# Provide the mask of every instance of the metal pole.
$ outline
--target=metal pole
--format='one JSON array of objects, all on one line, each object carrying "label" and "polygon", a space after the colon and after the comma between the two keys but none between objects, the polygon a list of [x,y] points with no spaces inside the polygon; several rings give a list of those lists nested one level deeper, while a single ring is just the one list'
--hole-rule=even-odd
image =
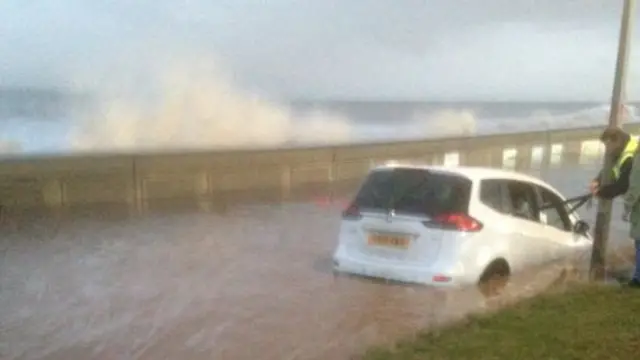
[{"label": "metal pole", "polygon": [[[620,126],[620,114],[624,100],[626,84],[627,65],[629,56],[630,36],[635,5],[635,0],[624,0],[619,39],[617,59],[611,103],[609,122],[609,126]],[[591,259],[590,274],[592,280],[604,280],[606,273],[606,266],[605,261],[611,216],[611,200],[600,199],[598,203],[598,209],[596,219],[594,239]],[[602,185],[610,184],[612,180],[612,162],[609,156],[605,156],[602,175],[600,180]]]}]

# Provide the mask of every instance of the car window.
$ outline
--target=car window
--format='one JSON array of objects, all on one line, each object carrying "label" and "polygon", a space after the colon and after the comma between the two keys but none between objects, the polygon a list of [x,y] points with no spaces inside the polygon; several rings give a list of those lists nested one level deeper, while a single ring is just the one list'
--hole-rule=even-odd
[{"label": "car window", "polygon": [[539,220],[538,207],[537,205],[535,188],[532,185],[525,182],[515,181],[507,181],[507,187],[511,209],[511,215],[523,219],[538,222]]},{"label": "car window", "polygon": [[363,209],[381,210],[388,211],[392,209],[399,213],[405,213],[432,216],[448,212],[467,212],[472,182],[467,178],[453,174],[430,171],[424,169],[396,168],[394,169],[374,171],[367,178],[358,192],[354,204]]},{"label": "car window", "polygon": [[541,222],[546,222],[546,224],[564,231],[571,231],[571,222],[567,213],[562,199],[552,192],[544,187],[538,186],[537,188],[539,192],[541,200],[540,211],[540,218]]},{"label": "car window", "polygon": [[509,200],[509,195],[507,189],[507,185],[506,181],[498,179],[485,179],[480,182],[480,201],[485,205],[503,214],[510,214],[512,209]]}]

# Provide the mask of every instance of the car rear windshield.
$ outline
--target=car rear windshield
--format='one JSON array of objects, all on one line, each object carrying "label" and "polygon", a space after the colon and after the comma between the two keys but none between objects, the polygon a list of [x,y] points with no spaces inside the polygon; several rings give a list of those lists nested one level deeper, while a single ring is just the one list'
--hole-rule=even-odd
[{"label": "car rear windshield", "polygon": [[393,210],[397,213],[417,214],[431,216],[452,212],[467,212],[471,188],[471,181],[465,177],[422,169],[398,168],[372,172],[367,178],[357,194],[354,204],[362,209],[381,210],[388,211]]}]

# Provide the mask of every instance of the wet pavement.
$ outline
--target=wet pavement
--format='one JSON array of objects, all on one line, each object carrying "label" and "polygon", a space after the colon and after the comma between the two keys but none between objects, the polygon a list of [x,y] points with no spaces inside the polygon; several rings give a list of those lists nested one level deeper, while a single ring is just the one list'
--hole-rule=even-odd
[{"label": "wet pavement", "polygon": [[[512,297],[488,301],[476,289],[442,290],[417,286],[398,285],[351,277],[334,278],[331,271],[331,256],[339,223],[339,206],[327,204],[290,203],[265,205],[237,205],[216,213],[168,213],[105,221],[90,218],[59,221],[43,219],[18,228],[3,228],[0,245],[0,358],[5,359],[295,359],[346,359],[373,344],[389,343],[422,328],[459,318],[470,312],[496,306]],[[557,269],[545,268],[519,275],[513,283],[511,294],[531,295],[557,279]],[[554,171],[547,179],[570,196],[583,189],[594,170],[574,171]],[[624,224],[616,220],[613,231],[620,244],[624,244]]]}]

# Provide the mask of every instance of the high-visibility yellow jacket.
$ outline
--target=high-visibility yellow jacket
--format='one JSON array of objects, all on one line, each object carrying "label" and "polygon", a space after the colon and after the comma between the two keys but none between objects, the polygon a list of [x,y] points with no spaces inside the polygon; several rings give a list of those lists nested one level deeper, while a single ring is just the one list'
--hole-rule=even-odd
[{"label": "high-visibility yellow jacket", "polygon": [[633,158],[638,148],[639,142],[637,138],[631,137],[614,165],[612,169],[613,173],[613,178],[616,182],[620,176],[620,171],[623,164],[628,160]]},{"label": "high-visibility yellow jacket", "polygon": [[[630,137],[621,153],[618,156],[613,165],[612,170],[609,176],[613,182],[600,188],[598,192],[599,197],[607,199],[611,199],[624,194],[628,191],[630,181],[629,177],[632,170],[632,164],[634,161],[636,152],[640,144],[637,138]],[[593,180],[601,182],[604,174],[601,170],[598,176]]]}]

